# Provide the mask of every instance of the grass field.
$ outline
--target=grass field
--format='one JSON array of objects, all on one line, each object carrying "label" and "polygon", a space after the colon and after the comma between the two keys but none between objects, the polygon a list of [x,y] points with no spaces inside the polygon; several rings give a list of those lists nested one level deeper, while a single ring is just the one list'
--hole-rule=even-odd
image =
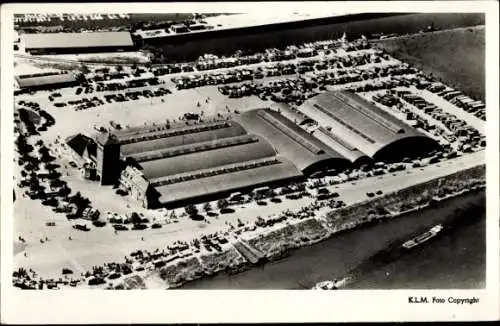
[{"label": "grass field", "polygon": [[485,51],[485,33],[484,26],[470,28],[460,28],[432,33],[418,34],[410,36],[377,41],[375,46],[385,49],[393,56],[418,68],[432,75],[442,82],[463,92],[473,98],[485,101],[485,69],[484,65]]}]

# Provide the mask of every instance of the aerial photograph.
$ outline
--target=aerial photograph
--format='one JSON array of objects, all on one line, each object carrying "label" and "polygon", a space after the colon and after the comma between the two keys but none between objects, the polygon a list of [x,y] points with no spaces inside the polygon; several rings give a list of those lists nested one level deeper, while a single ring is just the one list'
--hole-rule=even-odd
[{"label": "aerial photograph", "polygon": [[132,289],[223,290],[484,289],[486,285],[486,182],[485,13],[345,13],[332,8],[321,12],[147,13],[52,13],[14,14],[14,41],[6,48],[13,53],[14,118],[13,260],[12,287],[31,290],[128,290]]}]

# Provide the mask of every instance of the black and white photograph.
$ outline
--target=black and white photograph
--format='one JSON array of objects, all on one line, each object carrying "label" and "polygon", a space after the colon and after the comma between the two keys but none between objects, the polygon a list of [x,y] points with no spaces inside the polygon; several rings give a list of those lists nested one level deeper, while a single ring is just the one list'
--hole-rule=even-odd
[{"label": "black and white photograph", "polygon": [[[416,2],[394,8],[326,2],[320,11],[304,3],[253,3],[247,7],[234,3],[184,4],[176,10],[173,3],[148,7],[141,4],[46,4],[39,8],[20,3],[2,11],[2,43],[2,87],[2,288],[12,296],[62,294],[108,295],[111,290],[144,290],[112,292],[138,299],[154,290],[172,297],[208,292],[195,290],[236,290],[251,292],[255,298],[280,289],[291,295],[340,300],[338,296],[369,292],[370,300],[385,300],[372,296],[379,291],[405,290],[396,303],[408,309],[471,309],[488,301],[498,309],[498,295],[488,296],[498,288],[498,109],[498,54],[486,50],[498,47],[498,11],[490,18],[487,8],[498,8],[498,3],[484,2],[475,9],[472,0],[463,2],[465,9],[445,3],[427,10]],[[202,301],[190,301],[190,308],[215,303],[218,291],[210,291]],[[250,304],[243,308],[250,315],[256,313]]]}]

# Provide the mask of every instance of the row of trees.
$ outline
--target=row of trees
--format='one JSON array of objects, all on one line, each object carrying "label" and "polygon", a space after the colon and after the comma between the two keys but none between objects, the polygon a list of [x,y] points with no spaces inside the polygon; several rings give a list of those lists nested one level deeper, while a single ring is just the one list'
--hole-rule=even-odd
[{"label": "row of trees", "polygon": [[[185,207],[185,212],[191,217],[196,217],[199,215],[199,211],[197,207],[193,204],[190,204]],[[225,209],[229,206],[229,202],[225,199],[221,199],[217,201],[217,208],[221,210]],[[208,202],[203,205],[203,211],[208,212],[212,211],[212,205]]]}]

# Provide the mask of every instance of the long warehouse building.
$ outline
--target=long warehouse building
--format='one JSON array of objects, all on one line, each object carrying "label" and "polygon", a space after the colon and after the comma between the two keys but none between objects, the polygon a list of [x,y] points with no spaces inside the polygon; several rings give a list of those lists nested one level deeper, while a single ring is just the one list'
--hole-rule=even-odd
[{"label": "long warehouse building", "polygon": [[[318,95],[296,110],[279,105],[279,110],[265,109],[255,109],[237,115],[231,120],[223,120],[176,126],[158,125],[117,130],[112,133],[101,133],[96,137],[97,153],[95,158],[98,174],[103,185],[120,183],[133,197],[142,202],[145,207],[167,206],[171,207],[223,197],[232,193],[270,185],[282,184],[303,179],[319,170],[334,169],[339,171],[354,166],[359,166],[375,160],[392,161],[399,158],[420,155],[438,148],[438,143],[373,106],[350,93],[337,92]],[[316,121],[320,124],[312,132],[306,131],[300,124]]]},{"label": "long warehouse building", "polygon": [[420,156],[439,148],[439,144],[434,140],[399,120],[356,94],[349,92],[341,91],[337,92],[326,92],[311,98],[297,109],[306,117],[297,123],[301,124],[309,118],[322,126],[314,132],[316,137],[323,140],[351,161],[358,159],[363,154],[376,161],[397,161],[407,157],[411,158]]},{"label": "long warehouse building", "polygon": [[131,51],[135,49],[134,44],[130,32],[85,32],[81,33],[48,33],[22,34],[21,39],[21,43],[24,47],[25,51],[33,55],[77,54],[82,53],[110,52],[125,51]]}]

